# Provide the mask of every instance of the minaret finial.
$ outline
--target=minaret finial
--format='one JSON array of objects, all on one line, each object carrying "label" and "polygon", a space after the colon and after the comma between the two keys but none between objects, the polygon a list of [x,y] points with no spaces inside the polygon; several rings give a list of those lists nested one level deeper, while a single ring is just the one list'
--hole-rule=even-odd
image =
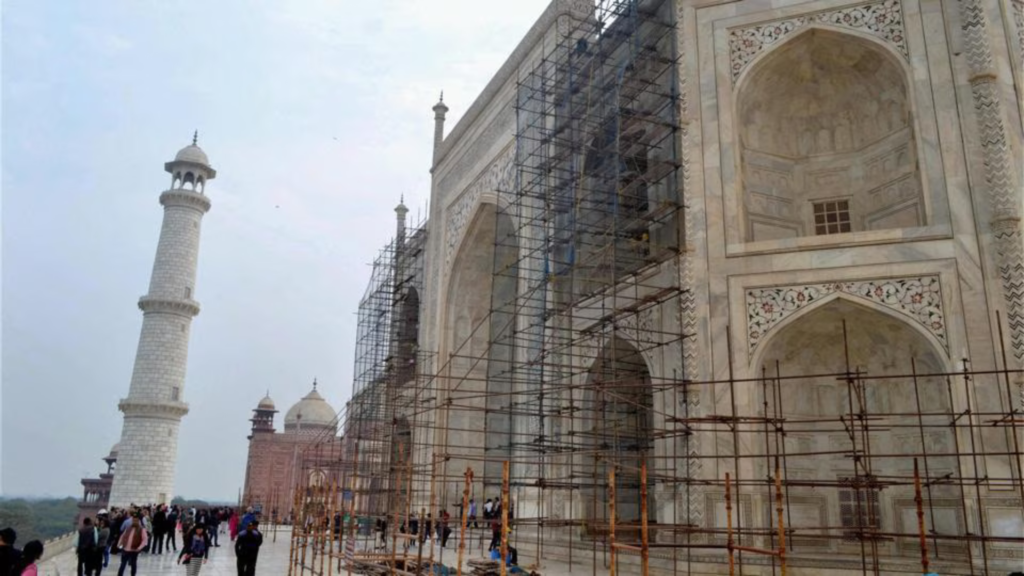
[{"label": "minaret finial", "polygon": [[198,134],[198,130],[195,130],[193,137],[192,144],[193,146],[197,145]]},{"label": "minaret finial", "polygon": [[314,390],[316,390],[317,386],[317,381],[316,377],[314,377],[313,386]]},{"label": "minaret finial", "polygon": [[443,102],[443,90],[440,91],[440,96],[439,101],[442,102]]},{"label": "minaret finial", "polygon": [[404,204],[404,193],[401,193],[400,196],[400,203],[403,204]]}]

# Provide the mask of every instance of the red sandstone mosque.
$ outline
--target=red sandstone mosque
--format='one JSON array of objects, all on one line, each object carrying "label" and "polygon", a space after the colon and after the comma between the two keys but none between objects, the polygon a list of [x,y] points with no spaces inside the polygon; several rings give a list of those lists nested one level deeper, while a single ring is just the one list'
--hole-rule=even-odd
[{"label": "red sandstone mosque", "polygon": [[284,419],[284,432],[277,432],[274,426],[276,407],[269,394],[260,400],[253,413],[242,503],[263,510],[265,514],[287,516],[291,509],[291,499],[305,460],[309,458],[306,449],[319,443],[322,448],[325,438],[337,437],[337,421],[336,412],[317,391],[317,385],[314,381],[312,390],[286,412]]}]

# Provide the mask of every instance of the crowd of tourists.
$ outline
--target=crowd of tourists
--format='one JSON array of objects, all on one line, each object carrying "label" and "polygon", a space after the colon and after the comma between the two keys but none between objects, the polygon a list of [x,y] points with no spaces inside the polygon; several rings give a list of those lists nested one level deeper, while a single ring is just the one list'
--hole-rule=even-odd
[{"label": "crowd of tourists", "polygon": [[[162,504],[121,508],[101,509],[95,517],[84,518],[74,535],[72,544],[77,560],[77,576],[100,576],[110,565],[112,555],[120,557],[117,576],[137,575],[139,555],[177,554],[177,563],[183,565],[187,576],[197,576],[210,557],[211,549],[220,547],[220,536],[226,533],[234,544],[238,576],[254,576],[256,563],[262,540],[257,514],[250,508],[240,516],[235,509],[220,507],[196,509]],[[29,542],[20,550],[15,547],[16,530],[9,527],[0,530],[0,576],[37,576],[39,562],[43,555],[43,544],[37,540]]]}]

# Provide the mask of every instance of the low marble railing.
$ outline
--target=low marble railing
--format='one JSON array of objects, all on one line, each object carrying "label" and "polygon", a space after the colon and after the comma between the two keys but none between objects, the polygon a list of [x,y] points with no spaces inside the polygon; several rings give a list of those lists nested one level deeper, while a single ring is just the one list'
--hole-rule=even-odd
[{"label": "low marble railing", "polygon": [[76,532],[72,531],[61,536],[44,541],[44,552],[43,557],[39,563],[39,576],[69,576],[76,572],[77,565],[75,553],[73,546]]}]

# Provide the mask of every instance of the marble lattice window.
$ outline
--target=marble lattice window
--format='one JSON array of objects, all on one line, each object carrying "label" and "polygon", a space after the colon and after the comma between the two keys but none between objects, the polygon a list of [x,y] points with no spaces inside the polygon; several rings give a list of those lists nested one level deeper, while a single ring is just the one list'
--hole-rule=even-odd
[{"label": "marble lattice window", "polygon": [[857,490],[842,488],[839,492],[840,521],[843,529],[844,537],[849,540],[857,540],[859,531],[872,529],[879,526],[881,513],[878,492],[874,490]]},{"label": "marble lattice window", "polygon": [[851,231],[850,209],[848,200],[837,200],[814,203],[813,207],[815,230],[815,235],[827,235],[843,233],[847,233]]}]

